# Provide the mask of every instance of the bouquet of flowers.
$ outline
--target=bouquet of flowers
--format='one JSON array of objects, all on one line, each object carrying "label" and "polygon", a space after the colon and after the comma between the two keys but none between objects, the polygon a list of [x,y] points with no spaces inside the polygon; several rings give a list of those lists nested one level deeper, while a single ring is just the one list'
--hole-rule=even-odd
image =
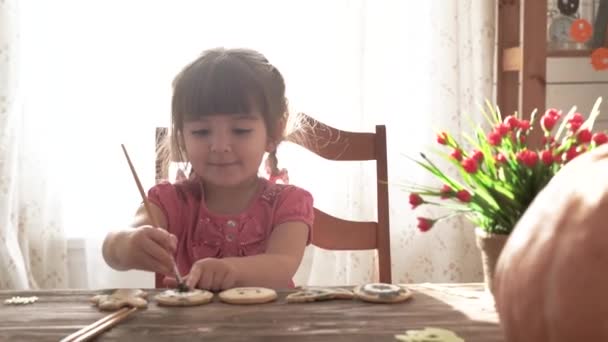
[{"label": "bouquet of flowers", "polygon": [[409,202],[414,209],[422,205],[433,205],[448,208],[449,214],[436,218],[418,217],[418,227],[422,232],[430,230],[437,221],[459,214],[464,214],[481,229],[489,233],[500,234],[509,234],[534,198],[557,172],[567,163],[581,154],[607,142],[608,136],[603,132],[592,133],[593,124],[599,113],[600,98],[598,98],[587,120],[574,107],[566,114],[556,109],[548,109],[540,118],[538,126],[543,132],[543,140],[540,147],[529,145],[528,139],[536,124],[536,112],[532,113],[530,120],[525,120],[515,115],[507,116],[502,121],[498,109],[488,104],[488,111],[483,113],[491,125],[491,131],[487,133],[479,126],[475,127],[473,136],[463,134],[463,138],[469,143],[466,145],[458,141],[456,137],[446,132],[440,132],[437,136],[437,142],[444,147],[436,153],[451,163],[459,173],[460,177],[453,177],[443,170],[426,155],[421,153],[422,160],[413,160],[419,165],[430,172],[443,184],[440,188],[413,184],[405,186],[410,191]]}]

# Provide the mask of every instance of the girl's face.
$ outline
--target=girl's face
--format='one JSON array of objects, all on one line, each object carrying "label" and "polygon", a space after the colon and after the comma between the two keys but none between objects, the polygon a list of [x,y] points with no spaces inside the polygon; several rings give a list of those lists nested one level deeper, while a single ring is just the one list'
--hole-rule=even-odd
[{"label": "girl's face", "polygon": [[217,114],[206,116],[194,121],[185,121],[183,128],[183,134],[186,153],[194,171],[207,183],[217,186],[227,187],[240,185],[256,177],[265,151],[269,151],[271,146],[262,114],[257,110],[250,113],[242,114]]}]

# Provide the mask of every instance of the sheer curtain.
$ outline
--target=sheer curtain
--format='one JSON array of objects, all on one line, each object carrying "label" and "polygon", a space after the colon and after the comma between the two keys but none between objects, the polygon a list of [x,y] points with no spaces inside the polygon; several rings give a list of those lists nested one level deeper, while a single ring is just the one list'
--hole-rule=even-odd
[{"label": "sheer curtain", "polygon": [[[62,181],[62,223],[70,240],[70,287],[152,287],[152,275],[141,272],[113,272],[103,262],[99,248],[107,230],[128,224],[140,199],[119,146],[125,142],[145,188],[154,185],[154,127],[168,124],[171,80],[181,67],[207,48],[218,46],[256,48],[265,54],[285,75],[290,106],[294,112],[304,112],[343,130],[372,131],[376,123],[388,125],[389,181],[424,180],[426,176],[402,155],[413,155],[433,142],[434,128],[460,129],[461,113],[477,114],[476,104],[491,96],[493,44],[493,4],[484,0],[446,1],[353,0],[261,1],[121,1],[85,2],[73,0],[57,0],[50,2],[23,1],[22,6],[24,63],[28,65],[22,79],[28,81],[28,114],[37,117],[45,132],[52,132],[48,141],[36,142],[36,148],[51,156],[57,171],[49,170],[51,177]],[[479,257],[474,248],[472,228],[457,219],[423,236],[416,231],[414,214],[408,208],[407,195],[396,186],[391,188],[391,225],[394,281],[463,281],[481,279]],[[300,148],[285,143],[279,150],[279,166],[289,168],[291,182],[311,190],[319,207],[339,217],[359,219],[374,218],[374,166],[365,162],[339,165],[315,158]],[[371,280],[376,272],[374,252],[330,252],[310,247],[295,280],[299,284],[351,284]]]},{"label": "sheer curtain", "polygon": [[45,140],[48,136],[42,121],[27,110],[26,91],[28,84],[22,76],[26,65],[22,62],[20,9],[16,0],[0,1],[0,289],[27,289],[68,287],[68,275],[66,238],[62,228],[57,189],[50,176],[52,172],[52,150],[39,150],[37,140]]}]

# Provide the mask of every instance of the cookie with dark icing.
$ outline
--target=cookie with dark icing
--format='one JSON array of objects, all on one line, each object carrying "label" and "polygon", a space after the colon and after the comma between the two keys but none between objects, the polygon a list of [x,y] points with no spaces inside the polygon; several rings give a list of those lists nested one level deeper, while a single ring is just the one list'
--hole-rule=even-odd
[{"label": "cookie with dark icing", "polygon": [[367,302],[378,303],[397,303],[405,301],[412,297],[412,293],[407,288],[398,285],[381,283],[371,283],[355,287],[354,291],[356,298]]},{"label": "cookie with dark icing", "polygon": [[210,302],[213,297],[213,293],[205,290],[195,289],[187,291],[182,291],[174,289],[170,289],[160,293],[155,296],[155,299],[158,305],[165,306],[193,306],[205,304]]},{"label": "cookie with dark icing", "polygon": [[310,288],[295,292],[287,295],[286,300],[289,303],[303,303],[310,302],[323,301],[330,300],[335,298],[335,293],[328,289],[320,288]]}]

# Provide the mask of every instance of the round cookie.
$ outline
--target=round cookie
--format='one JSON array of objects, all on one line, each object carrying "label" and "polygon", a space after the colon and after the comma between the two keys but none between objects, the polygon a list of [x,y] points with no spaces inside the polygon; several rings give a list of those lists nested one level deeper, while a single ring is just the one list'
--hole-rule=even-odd
[{"label": "round cookie", "polygon": [[267,303],[273,301],[277,298],[277,294],[274,290],[266,288],[258,287],[240,287],[222,291],[219,295],[220,300],[226,303],[233,304],[260,304]]},{"label": "round cookie", "polygon": [[356,297],[361,300],[374,303],[395,303],[402,302],[408,299],[412,296],[412,293],[407,289],[398,285],[381,283],[371,283],[355,287],[354,293]]},{"label": "round cookie", "polygon": [[213,293],[205,290],[195,289],[189,291],[183,292],[174,289],[170,289],[156,295],[155,299],[159,305],[164,306],[193,306],[205,304],[210,302],[213,297]]},{"label": "round cookie", "polygon": [[320,288],[318,289],[306,289],[287,295],[286,300],[289,303],[302,303],[309,302],[330,300],[336,298],[334,293],[328,289]]}]

